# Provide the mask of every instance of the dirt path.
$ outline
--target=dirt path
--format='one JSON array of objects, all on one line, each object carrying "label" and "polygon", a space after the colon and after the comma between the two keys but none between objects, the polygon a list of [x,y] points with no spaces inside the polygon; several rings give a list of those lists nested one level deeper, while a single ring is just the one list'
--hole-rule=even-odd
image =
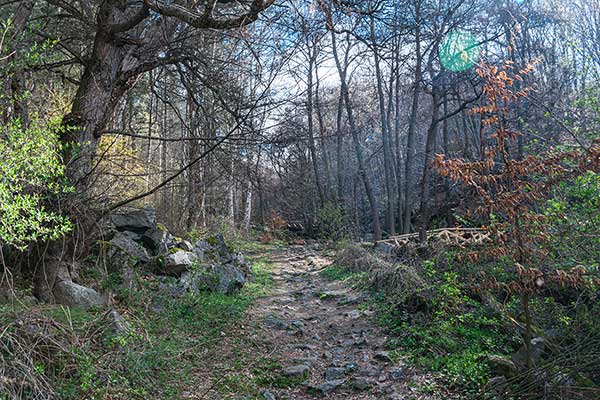
[{"label": "dirt path", "polygon": [[[341,282],[324,280],[319,272],[332,261],[303,246],[291,246],[270,253],[276,287],[272,294],[258,300],[249,313],[247,324],[238,328],[244,333],[236,339],[231,339],[227,350],[220,346],[223,363],[220,370],[225,375],[215,378],[213,368],[213,385],[204,393],[208,393],[222,380],[241,379],[241,375],[254,377],[258,387],[253,395],[237,393],[229,385],[230,395],[208,395],[201,398],[263,399],[267,400],[278,399],[434,399],[435,397],[421,393],[433,379],[397,361],[393,362],[384,348],[386,338],[383,332],[372,320],[372,312],[368,310],[361,295],[346,287]],[[257,371],[273,359],[278,366],[269,372],[280,377],[274,379],[256,379]],[[232,367],[229,352],[237,353],[238,370]]]}]

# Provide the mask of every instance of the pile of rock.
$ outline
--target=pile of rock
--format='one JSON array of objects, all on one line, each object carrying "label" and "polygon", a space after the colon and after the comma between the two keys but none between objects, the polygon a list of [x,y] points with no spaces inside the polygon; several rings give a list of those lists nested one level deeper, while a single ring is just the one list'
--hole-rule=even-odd
[{"label": "pile of rock", "polygon": [[[134,276],[139,272],[156,275],[161,279],[169,282],[171,293],[176,296],[189,292],[197,292],[205,290],[228,294],[238,291],[245,283],[250,273],[250,268],[241,254],[233,252],[220,234],[193,243],[175,236],[156,222],[156,211],[152,208],[139,208],[122,210],[111,215],[103,224],[104,239],[101,243],[102,247],[101,256],[109,272],[121,274],[125,285],[131,289],[135,288]],[[102,304],[103,299],[97,292],[66,279],[55,287],[54,294],[56,302],[85,308]]]}]

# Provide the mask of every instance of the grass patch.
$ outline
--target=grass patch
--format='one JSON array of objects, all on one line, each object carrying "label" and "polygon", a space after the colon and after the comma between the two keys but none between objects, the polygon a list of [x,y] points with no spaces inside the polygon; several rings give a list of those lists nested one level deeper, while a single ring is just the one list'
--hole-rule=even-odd
[{"label": "grass patch", "polygon": [[320,275],[325,279],[331,281],[342,281],[352,287],[360,287],[365,286],[368,280],[368,273],[364,272],[353,271],[345,267],[336,264],[332,264],[320,271]]},{"label": "grass patch", "polygon": [[278,361],[262,357],[256,357],[255,355],[247,353],[240,349],[241,351],[234,363],[235,371],[241,371],[234,374],[227,375],[216,383],[215,388],[223,399],[238,400],[242,395],[244,399],[263,399],[262,392],[267,388],[272,388],[283,389],[301,385],[306,379],[306,377],[286,377],[281,374],[282,366]]},{"label": "grass patch", "polygon": [[[230,339],[244,319],[247,310],[257,298],[267,295],[274,286],[268,259],[259,259],[252,263],[253,276],[238,294],[228,295],[206,292],[174,298],[164,286],[164,282],[152,276],[140,278],[138,284],[139,288],[127,301],[116,306],[132,327],[130,333],[118,334],[111,328],[106,309],[79,310],[53,305],[27,309],[17,303],[0,306],[0,322],[5,326],[25,316],[32,332],[52,339],[58,347],[64,347],[62,351],[53,350],[50,357],[44,356],[43,347],[26,361],[30,367],[19,372],[33,382],[49,381],[57,399],[180,399],[184,390],[189,390],[200,377],[196,373],[198,365],[207,365],[207,354],[217,354],[225,339]],[[248,387],[244,387],[246,378],[231,376],[219,384],[224,391],[256,392],[259,384],[250,382]],[[19,332],[20,325],[16,323],[9,330],[11,340],[19,340],[24,347],[30,342],[41,342],[37,336],[27,337]],[[2,362],[17,361],[21,354],[2,354]],[[267,376],[270,370],[267,362],[262,377]],[[240,348],[247,347],[247,341],[239,344]],[[7,340],[8,333],[0,340]],[[37,373],[40,379],[34,379]]]},{"label": "grass patch", "polygon": [[275,286],[271,268],[271,262],[265,257],[252,260],[252,278],[246,284],[241,292],[253,298],[263,297],[269,294]]},{"label": "grass patch", "polygon": [[380,258],[377,253],[371,252],[354,245],[346,248],[338,255],[336,264],[322,270],[322,276],[331,280],[339,280],[353,284],[359,283],[371,293],[368,305],[374,310],[377,322],[389,332],[388,348],[393,357],[409,359],[411,363],[426,371],[434,372],[437,377],[434,382],[428,382],[431,387],[447,387],[466,395],[477,396],[481,387],[491,377],[488,367],[480,361],[480,356],[488,354],[508,354],[518,346],[520,338],[507,329],[506,322],[499,313],[478,300],[469,297],[471,287],[461,280],[463,265],[454,265],[455,254],[451,252],[431,253],[432,259],[408,258],[401,263],[394,263]]}]

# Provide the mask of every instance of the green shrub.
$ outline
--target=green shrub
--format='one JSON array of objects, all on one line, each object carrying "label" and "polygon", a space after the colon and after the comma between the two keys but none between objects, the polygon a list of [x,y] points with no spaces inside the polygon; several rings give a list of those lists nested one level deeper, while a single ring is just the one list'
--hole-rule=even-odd
[{"label": "green shrub", "polygon": [[73,227],[67,217],[51,210],[50,205],[55,203],[60,196],[73,190],[65,178],[63,163],[60,157],[60,148],[58,136],[61,130],[56,120],[45,126],[34,120],[26,129],[17,121],[0,126],[0,241],[22,250],[30,243],[38,240],[55,239],[67,233]]},{"label": "green shrub", "polygon": [[316,223],[320,238],[327,240],[332,240],[336,241],[346,239],[348,236],[346,220],[345,211],[343,206],[328,202],[317,212]]}]

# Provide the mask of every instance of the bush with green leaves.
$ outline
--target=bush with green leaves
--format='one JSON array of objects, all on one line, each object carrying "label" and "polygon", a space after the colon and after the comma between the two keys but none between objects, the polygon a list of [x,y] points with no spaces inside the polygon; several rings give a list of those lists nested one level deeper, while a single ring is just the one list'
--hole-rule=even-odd
[{"label": "bush with green leaves", "polygon": [[60,156],[61,150],[58,138],[61,128],[57,120],[45,125],[33,120],[28,127],[24,127],[17,121],[0,126],[0,242],[22,250],[35,240],[56,239],[68,232],[72,226],[68,218],[53,209],[62,195],[73,191],[65,176],[65,168]]},{"label": "bush with green leaves", "polygon": [[552,226],[551,239],[548,244],[548,249],[551,257],[564,267],[573,267],[579,265],[589,268],[598,267],[598,260],[600,260],[600,174],[589,171],[573,180],[562,182],[556,190],[553,198],[547,202],[545,213]]},{"label": "bush with green leaves", "polygon": [[328,202],[322,208],[318,210],[317,217],[317,225],[320,237],[326,240],[341,240],[347,238],[348,234],[345,211],[343,206]]}]

